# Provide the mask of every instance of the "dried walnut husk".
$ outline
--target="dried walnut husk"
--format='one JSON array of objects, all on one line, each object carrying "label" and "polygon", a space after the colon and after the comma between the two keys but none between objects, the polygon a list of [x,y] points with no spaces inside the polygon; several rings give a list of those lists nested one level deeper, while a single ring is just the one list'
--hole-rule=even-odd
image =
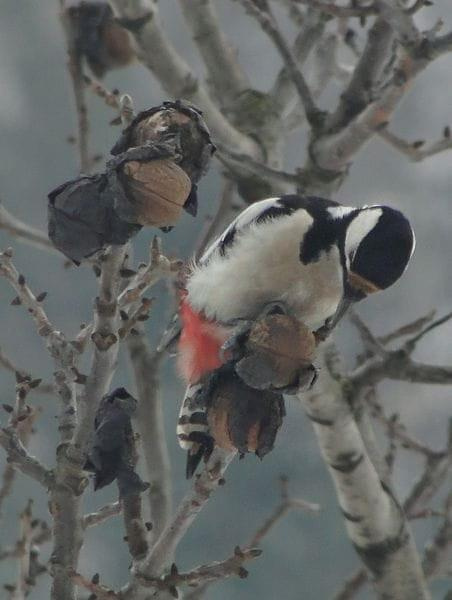
[{"label": "dried walnut husk", "polygon": [[209,432],[218,447],[228,450],[237,449],[241,454],[252,452],[261,458],[273,449],[276,436],[285,414],[284,403],[282,395],[274,392],[258,390],[248,387],[235,373],[231,372],[226,376],[221,377],[210,393],[208,413]]},{"label": "dried walnut husk", "polygon": [[252,327],[244,344],[244,355],[235,366],[235,370],[244,381],[253,388],[262,390],[284,388],[291,386],[295,386],[304,372],[310,373],[314,372],[312,365],[316,347],[316,342],[313,333],[301,322],[290,316],[277,314],[264,317],[256,321]]},{"label": "dried walnut husk", "polygon": [[155,226],[167,230],[177,222],[183,209],[195,216],[197,207],[196,184],[207,169],[214,149],[208,130],[199,111],[183,102],[169,102],[140,113],[124,131],[118,142],[112,150],[113,158],[108,161],[105,172],[91,176],[81,176],[58,187],[49,194],[49,236],[57,248],[74,261],[78,263],[104,248],[107,244],[124,244],[144,226]]},{"label": "dried walnut husk", "polygon": [[108,2],[82,0],[75,2],[69,2],[63,14],[68,25],[74,48],[80,57],[85,58],[90,69],[96,77],[102,78],[108,70],[125,66],[131,62],[135,55],[132,46],[129,33],[115,20],[113,11]]}]

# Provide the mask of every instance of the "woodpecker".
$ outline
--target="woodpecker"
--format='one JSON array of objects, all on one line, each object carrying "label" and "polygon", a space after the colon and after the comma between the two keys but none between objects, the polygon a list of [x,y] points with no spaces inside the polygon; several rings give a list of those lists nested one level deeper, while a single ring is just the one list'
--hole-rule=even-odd
[{"label": "woodpecker", "polygon": [[343,316],[350,305],[394,284],[405,270],[415,248],[415,237],[410,223],[401,212],[388,206],[378,205],[356,208],[341,205],[331,200],[312,196],[286,195],[256,202],[244,210],[206,250],[199,260],[191,265],[179,311],[182,327],[179,343],[179,366],[188,386],[181,408],[177,431],[180,445],[188,451],[187,476],[192,475],[202,457],[207,458],[213,446],[208,417],[209,398],[205,391],[207,380],[231,358],[234,342],[247,326],[262,315],[280,312],[293,316],[321,339],[325,338]]}]

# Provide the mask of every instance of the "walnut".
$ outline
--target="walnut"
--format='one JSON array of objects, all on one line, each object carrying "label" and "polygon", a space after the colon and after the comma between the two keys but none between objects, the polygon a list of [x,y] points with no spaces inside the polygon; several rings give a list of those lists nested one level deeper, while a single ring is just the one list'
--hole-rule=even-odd
[{"label": "walnut", "polygon": [[296,385],[305,373],[312,379],[315,371],[312,365],[316,347],[316,341],[313,333],[301,322],[290,316],[278,314],[266,316],[256,321],[251,328],[243,348],[244,356],[237,363],[235,367],[237,374],[250,386],[260,390],[284,388]]}]

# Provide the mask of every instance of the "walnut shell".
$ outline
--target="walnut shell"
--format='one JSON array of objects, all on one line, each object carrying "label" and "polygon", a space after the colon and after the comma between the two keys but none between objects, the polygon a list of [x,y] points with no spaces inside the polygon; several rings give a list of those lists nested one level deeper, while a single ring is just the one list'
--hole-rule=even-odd
[{"label": "walnut shell", "polygon": [[180,217],[183,206],[191,191],[191,180],[179,166],[169,159],[161,159],[148,162],[130,161],[126,162],[122,169],[122,181],[127,190],[129,198],[132,202],[136,215],[136,222],[142,225],[155,226],[167,226],[174,225]]},{"label": "walnut shell", "polygon": [[294,385],[303,370],[310,369],[314,358],[316,343],[313,333],[301,322],[291,316],[279,315],[269,315],[259,320],[254,324],[244,345],[245,355],[236,365],[236,371],[243,380],[250,386],[257,389],[281,388]]}]

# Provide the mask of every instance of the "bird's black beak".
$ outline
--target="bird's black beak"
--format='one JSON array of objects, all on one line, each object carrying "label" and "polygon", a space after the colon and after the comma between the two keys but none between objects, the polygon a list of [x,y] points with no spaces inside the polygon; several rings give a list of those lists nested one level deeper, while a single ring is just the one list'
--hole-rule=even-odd
[{"label": "bird's black beak", "polygon": [[335,314],[331,318],[330,322],[328,323],[328,327],[330,330],[334,329],[339,322],[345,315],[348,310],[355,300],[347,296],[343,296],[337,308]]}]

